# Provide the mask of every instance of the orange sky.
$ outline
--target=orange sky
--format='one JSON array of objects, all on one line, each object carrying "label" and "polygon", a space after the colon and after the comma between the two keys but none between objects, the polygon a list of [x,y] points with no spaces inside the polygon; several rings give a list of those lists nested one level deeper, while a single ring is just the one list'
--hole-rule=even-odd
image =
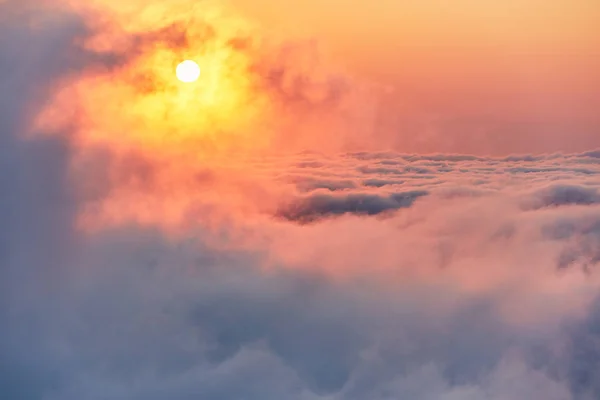
[{"label": "orange sky", "polygon": [[479,153],[574,151],[600,146],[600,120],[595,105],[600,102],[600,3],[594,0],[510,0],[499,2],[475,0],[378,1],[296,0],[281,2],[274,0],[230,0],[246,13],[261,21],[272,30],[317,37],[348,69],[392,88],[394,92],[380,108],[378,131],[390,130],[393,144],[407,151],[445,151]]},{"label": "orange sky", "polygon": [[[600,3],[593,0],[508,0],[500,2],[473,0],[444,1],[440,0],[410,1],[387,0],[350,2],[338,0],[291,0],[284,2],[273,0],[230,0],[246,13],[272,26],[295,33],[316,35],[335,49],[344,52],[351,58],[373,67],[382,65],[395,66],[402,61],[403,52],[433,48],[445,50],[481,48],[515,54],[564,53],[597,53],[600,46]],[[367,59],[366,54],[376,58]]]},{"label": "orange sky", "polygon": [[[89,76],[63,89],[63,108],[54,115],[68,115],[63,110],[74,110],[73,103],[85,109],[88,136],[126,144],[127,139],[110,133],[130,126],[128,138],[161,147],[185,141],[213,139],[214,145],[265,145],[279,152],[285,149],[304,150],[392,149],[404,152],[445,152],[500,155],[509,153],[574,152],[600,147],[600,36],[600,3],[590,0],[511,0],[499,2],[469,0],[404,2],[387,0],[350,2],[307,0],[226,0],[239,10],[222,9],[223,2],[140,0],[131,1],[97,0],[88,3],[66,0],[78,8],[98,5],[102,12],[85,11],[97,34],[86,44],[99,49],[107,48],[128,58],[125,66]],[[173,78],[174,65],[186,57],[197,57],[204,72],[196,86],[180,86]],[[316,49],[315,42],[325,50],[325,57]],[[82,99],[75,101],[75,91]]]}]

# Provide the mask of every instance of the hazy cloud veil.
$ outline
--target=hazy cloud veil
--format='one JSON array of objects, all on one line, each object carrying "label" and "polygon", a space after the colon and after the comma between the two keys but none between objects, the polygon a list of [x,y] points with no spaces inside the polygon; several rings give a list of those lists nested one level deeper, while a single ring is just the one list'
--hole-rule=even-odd
[{"label": "hazy cloud veil", "polygon": [[[154,399],[445,399],[449,400],[552,399],[594,399],[600,397],[600,322],[597,268],[600,262],[600,152],[491,157],[450,154],[404,154],[400,152],[338,152],[323,154],[317,148],[285,157],[278,153],[178,169],[146,154],[132,155],[125,164],[108,148],[82,149],[75,121],[62,132],[43,132],[32,122],[58,85],[88,70],[109,69],[127,62],[120,53],[85,51],[77,44],[91,32],[87,20],[76,13],[53,11],[41,17],[35,11],[16,13],[16,1],[0,4],[14,19],[0,23],[0,352],[0,398],[9,400]],[[182,224],[160,200],[165,196],[185,209]],[[90,228],[83,222],[90,214],[103,215],[113,216]],[[324,101],[332,101],[343,85],[337,81]],[[118,204],[122,213],[110,213],[110,204]],[[180,203],[179,191],[191,200]],[[149,216],[135,213],[149,208]]]}]

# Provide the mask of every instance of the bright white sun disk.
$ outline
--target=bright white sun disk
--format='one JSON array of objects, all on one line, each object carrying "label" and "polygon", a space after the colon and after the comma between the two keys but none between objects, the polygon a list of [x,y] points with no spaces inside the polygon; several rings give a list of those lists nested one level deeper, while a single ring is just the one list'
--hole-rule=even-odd
[{"label": "bright white sun disk", "polygon": [[196,81],[199,77],[201,72],[199,65],[195,62],[191,60],[186,60],[181,63],[177,66],[176,73],[177,78],[181,81],[186,83],[190,83]]}]

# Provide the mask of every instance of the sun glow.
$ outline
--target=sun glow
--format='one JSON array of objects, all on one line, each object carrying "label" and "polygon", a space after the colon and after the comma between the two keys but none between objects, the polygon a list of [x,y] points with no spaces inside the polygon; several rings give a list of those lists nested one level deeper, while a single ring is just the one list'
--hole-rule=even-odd
[{"label": "sun glow", "polygon": [[185,83],[191,83],[196,81],[199,77],[201,73],[200,68],[197,63],[191,60],[187,60],[182,62],[177,66],[176,71],[176,75],[179,80]]},{"label": "sun glow", "polygon": [[[224,170],[237,170],[233,163],[280,147],[286,149],[291,135],[280,136],[279,133],[294,128],[296,118],[288,120],[287,108],[298,103],[303,108],[308,105],[323,109],[319,99],[328,97],[327,85],[305,79],[314,75],[310,58],[298,57],[295,48],[282,47],[277,39],[265,39],[262,31],[234,13],[215,5],[214,12],[208,12],[206,7],[194,8],[195,0],[134,0],[127,2],[112,0],[91,0],[78,6],[98,2],[102,4],[85,14],[94,30],[78,46],[93,54],[109,54],[120,62],[85,70],[67,77],[54,89],[53,98],[36,118],[33,132],[66,135],[77,154],[72,161],[73,174],[87,170],[88,163],[107,162],[106,171],[113,186],[110,193],[81,214],[77,223],[85,230],[132,220],[142,223],[173,227],[186,222],[192,209],[206,201],[206,192],[198,189],[198,181],[206,182],[207,188],[217,183],[230,193],[228,201],[240,201],[241,208],[265,203],[262,192],[243,179],[229,178],[229,172],[213,177],[213,164]],[[180,14],[173,12],[173,4],[188,4]],[[130,181],[127,174],[146,174],[138,181]],[[252,193],[253,201],[246,200],[246,190]],[[80,189],[88,195],[87,183]],[[217,203],[224,192],[218,191]],[[238,186],[243,189],[244,195],[238,193]]]},{"label": "sun glow", "polygon": [[[140,152],[155,158],[170,157],[174,154],[206,155],[235,148],[254,149],[269,143],[270,137],[268,133],[257,135],[257,128],[270,115],[272,104],[268,93],[261,89],[261,77],[255,71],[261,44],[259,31],[234,13],[215,4],[209,13],[206,7],[199,9],[187,7],[180,15],[172,12],[173,3],[152,2],[165,8],[147,8],[148,0],[136,0],[126,4],[140,4],[140,9],[153,11],[146,13],[120,11],[122,2],[115,2],[114,7],[104,7],[89,13],[90,23],[98,26],[92,35],[81,44],[88,51],[116,54],[124,60],[118,67],[96,70],[91,69],[67,80],[55,91],[53,100],[36,119],[36,125],[58,132],[73,119],[77,118],[78,142],[83,149],[101,145],[116,152]],[[177,0],[181,3],[193,4],[195,0]]]}]

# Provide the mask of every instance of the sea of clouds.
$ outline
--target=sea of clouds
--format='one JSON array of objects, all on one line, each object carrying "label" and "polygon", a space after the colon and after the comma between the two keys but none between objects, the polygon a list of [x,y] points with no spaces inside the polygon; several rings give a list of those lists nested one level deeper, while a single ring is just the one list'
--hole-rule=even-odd
[{"label": "sea of clouds", "polygon": [[[600,152],[517,155],[497,158],[454,154],[404,154],[400,152],[345,152],[323,154],[316,151],[235,160],[234,173],[216,165],[206,166],[199,178],[185,184],[193,204],[185,203],[187,223],[166,224],[155,197],[165,193],[153,186],[153,167],[125,168],[128,190],[141,196],[116,199],[134,210],[147,207],[156,218],[117,218],[88,230],[80,227],[80,215],[114,195],[114,178],[101,173],[102,162],[72,175],[73,144],[69,135],[30,136],[31,120],[46,103],[55,83],[89,65],[118,62],[108,56],[73,51],[73,38],[85,34],[85,26],[75,15],[59,14],[32,28],[16,17],[0,21],[0,398],[9,400],[260,399],[432,399],[457,400],[544,399],[596,399],[600,394],[600,314],[598,266],[600,262]],[[91,182],[103,189],[81,195],[81,185]]]}]

